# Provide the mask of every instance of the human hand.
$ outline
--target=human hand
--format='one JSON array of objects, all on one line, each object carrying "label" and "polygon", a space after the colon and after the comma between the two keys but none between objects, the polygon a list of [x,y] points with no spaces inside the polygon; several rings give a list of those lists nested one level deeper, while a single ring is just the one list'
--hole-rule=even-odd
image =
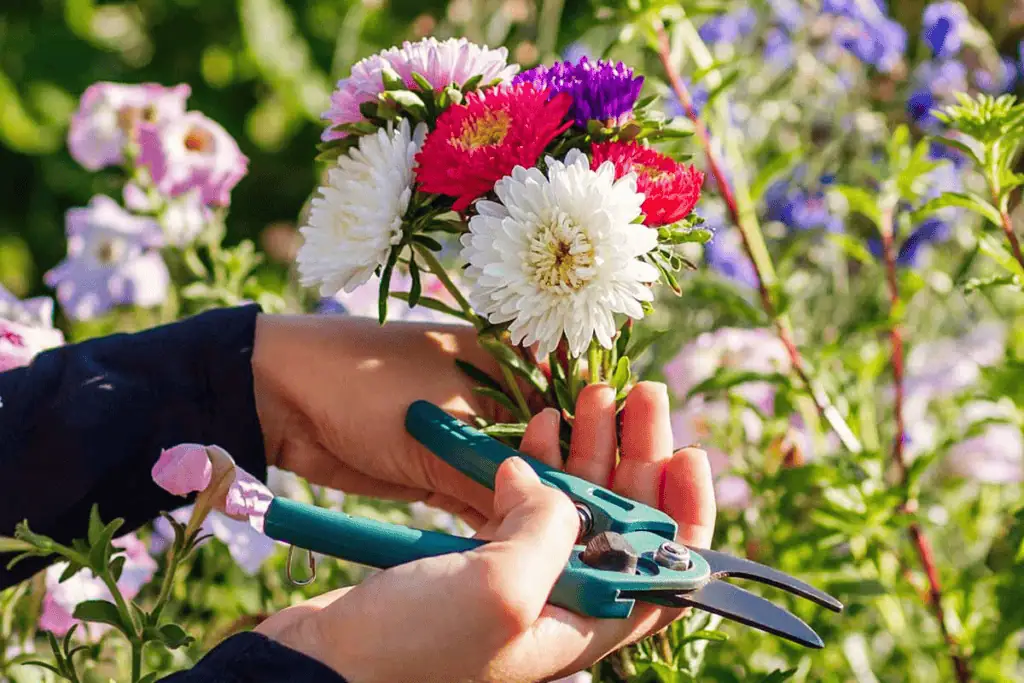
[{"label": "human hand", "polygon": [[[578,532],[578,519],[573,506],[562,493],[541,483],[531,469],[506,461],[498,471],[493,499],[494,519],[478,534],[492,542],[474,551],[429,558],[380,572],[356,587],[337,590],[273,616],[257,630],[327,664],[354,683],[385,681],[503,682],[550,680],[581,670],[612,651],[668,626],[682,611],[638,603],[627,620],[602,620],[584,617],[546,603],[552,587],[565,566]],[[678,541],[699,547],[710,544],[715,515],[712,478],[706,454],[693,448],[673,453],[667,394],[660,384],[641,383],[630,393],[624,408],[621,444],[616,441],[614,390],[601,384],[585,388],[579,399],[570,456],[564,468],[575,475],[610,485],[618,493],[666,510],[679,524]],[[558,446],[558,412],[550,409],[532,418],[521,450],[553,466],[562,467]]]},{"label": "human hand", "polygon": [[266,442],[268,463],[295,472],[311,482],[355,494],[410,501],[421,500],[462,517],[473,526],[480,526],[493,516],[492,492],[457,472],[418,443],[405,429],[405,410],[417,399],[428,400],[468,423],[475,414],[492,420],[505,419],[495,404],[473,393],[474,383],[454,365],[458,357],[500,376],[492,357],[477,344],[476,330],[465,325],[435,325],[394,322],[382,327],[375,320],[337,316],[259,316],[253,355],[254,385],[258,411]]}]

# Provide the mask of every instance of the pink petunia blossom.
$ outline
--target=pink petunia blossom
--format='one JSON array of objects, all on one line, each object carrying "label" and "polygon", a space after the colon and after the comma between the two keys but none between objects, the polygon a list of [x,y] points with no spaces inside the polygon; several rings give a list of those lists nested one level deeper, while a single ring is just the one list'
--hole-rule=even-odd
[{"label": "pink petunia blossom", "polygon": [[124,84],[100,82],[92,85],[83,93],[78,109],[71,119],[68,137],[69,150],[72,157],[86,169],[94,171],[106,166],[123,163],[126,145],[134,138],[141,123],[161,124],[184,114],[186,101],[190,94],[190,86],[183,84],[168,88],[157,84]]},{"label": "pink petunia blossom", "polygon": [[42,351],[62,345],[64,341],[63,333],[53,327],[52,321],[53,311],[53,300],[47,297],[41,297],[20,301],[0,285],[0,372],[27,365],[35,355]]},{"label": "pink petunia blossom", "polygon": [[181,444],[162,452],[158,460],[154,465],[151,472],[154,482],[162,488],[175,495],[184,496],[190,493],[203,490],[210,484],[213,468],[205,447],[195,444]]},{"label": "pink petunia blossom", "polygon": [[250,524],[258,531],[262,532],[265,515],[274,497],[266,485],[241,468],[236,468],[235,478],[227,493],[224,510],[227,515],[235,517],[247,518]]},{"label": "pink petunia blossom", "polygon": [[[247,575],[255,575],[262,565],[274,552],[277,547],[277,542],[254,529],[249,523],[233,519],[215,510],[206,518],[201,526],[201,535],[211,534],[226,546],[232,558]],[[161,517],[154,522],[154,534],[151,539],[149,551],[154,554],[162,553],[174,540],[174,532],[167,520]],[[183,524],[187,524],[192,514],[193,506],[187,506],[171,512],[171,517]]]},{"label": "pink petunia blossom", "polygon": [[147,169],[156,188],[166,197],[175,197],[197,189],[204,204],[223,206],[230,204],[230,192],[248,172],[248,159],[241,151],[236,142],[224,128],[199,112],[189,112],[163,125],[143,124],[139,127],[138,139],[140,147],[139,166]]}]

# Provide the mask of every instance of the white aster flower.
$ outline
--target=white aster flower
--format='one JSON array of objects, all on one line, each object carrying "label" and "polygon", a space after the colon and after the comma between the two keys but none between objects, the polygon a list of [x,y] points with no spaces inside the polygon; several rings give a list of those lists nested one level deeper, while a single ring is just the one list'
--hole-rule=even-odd
[{"label": "white aster flower", "polygon": [[656,232],[633,222],[640,215],[644,195],[637,192],[635,174],[627,174],[616,181],[614,165],[609,161],[592,171],[587,156],[578,150],[571,150],[563,162],[547,157],[548,176],[536,168],[519,167],[496,183],[495,190],[500,202],[482,201],[476,204],[479,213],[470,220],[469,231],[462,239],[472,306],[492,323],[511,322],[509,329],[514,343],[529,346],[537,343],[542,356],[554,351],[563,335],[567,338],[571,354],[579,357],[595,337],[602,346],[609,349],[617,329],[614,313],[640,319],[643,315],[642,302],[654,299],[649,284],[659,279],[657,268],[639,259],[657,246]]},{"label": "white aster flower", "polygon": [[321,295],[330,297],[342,290],[350,292],[370,279],[377,267],[385,264],[391,248],[401,240],[403,218],[411,199],[415,158],[428,129],[422,122],[411,133],[409,122],[404,119],[396,130],[391,126],[361,138],[357,146],[338,159],[336,167],[328,171],[328,183],[319,189],[319,195],[313,199],[306,224],[300,231],[305,239],[296,259],[302,284],[306,286],[319,285]]}]

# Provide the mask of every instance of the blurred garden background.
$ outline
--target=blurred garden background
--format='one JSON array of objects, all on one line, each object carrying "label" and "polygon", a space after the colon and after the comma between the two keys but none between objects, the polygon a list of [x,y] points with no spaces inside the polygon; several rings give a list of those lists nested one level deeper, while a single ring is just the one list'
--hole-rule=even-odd
[{"label": "blurred garden background", "polygon": [[[376,316],[376,293],[324,302],[296,285],[293,266],[302,211],[326,167],[315,159],[331,91],[359,59],[407,39],[459,36],[507,50],[524,67],[587,55],[625,61],[646,77],[644,95],[659,95],[657,106],[699,135],[669,143],[709,174],[697,210],[715,234],[708,246],[684,245],[694,269],[679,276],[679,292],[641,326],[652,342],[640,359],[644,376],[667,381],[674,396],[676,441],[705,445],[714,461],[720,510],[715,546],[771,564],[835,593],[849,608],[839,617],[791,604],[826,640],[826,649],[811,653],[706,615],[674,630],[672,654],[648,643],[592,672],[596,681],[1024,681],[1024,510],[1021,499],[1024,464],[1024,263],[1010,238],[1022,234],[1018,149],[1024,137],[1008,100],[988,100],[950,120],[935,115],[964,92],[976,97],[1024,94],[1024,0],[976,0],[930,3],[923,0],[266,0],[3,0],[0,26],[0,284],[19,298],[54,295],[42,277],[66,257],[65,213],[100,193],[121,198],[123,170],[86,171],[68,154],[67,127],[85,89],[96,81],[190,85],[189,107],[220,123],[249,159],[248,172],[231,194],[221,276],[188,285],[175,272],[175,306],[121,309],[77,321],[57,306],[57,324],[69,340],[143,327],[207,307],[256,299],[269,310],[334,310]],[[360,573],[341,563],[324,563],[319,584],[300,590],[283,580],[284,556],[220,520],[212,531],[225,543],[202,548],[174,588],[178,616],[202,641],[153,663],[180,669],[224,636],[323,587],[357,579]],[[10,664],[33,650],[42,595],[54,585],[37,583],[0,596],[0,680],[38,681],[43,674]],[[278,490],[357,513],[451,529],[452,520],[423,509],[345,498],[283,478]],[[980,148],[1001,156],[1007,172],[970,158]],[[154,555],[167,545],[159,527],[145,536]],[[682,102],[665,66],[677,72],[690,103]]]}]

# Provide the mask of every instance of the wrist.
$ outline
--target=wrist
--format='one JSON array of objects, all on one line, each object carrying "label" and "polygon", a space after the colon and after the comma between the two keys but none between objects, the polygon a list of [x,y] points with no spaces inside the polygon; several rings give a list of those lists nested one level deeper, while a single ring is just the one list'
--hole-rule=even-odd
[{"label": "wrist", "polygon": [[257,415],[264,441],[266,462],[268,466],[276,466],[284,439],[284,425],[288,408],[283,396],[282,387],[275,373],[275,358],[279,359],[288,352],[283,328],[283,319],[279,316],[260,314],[256,321],[252,358],[253,389]]}]

